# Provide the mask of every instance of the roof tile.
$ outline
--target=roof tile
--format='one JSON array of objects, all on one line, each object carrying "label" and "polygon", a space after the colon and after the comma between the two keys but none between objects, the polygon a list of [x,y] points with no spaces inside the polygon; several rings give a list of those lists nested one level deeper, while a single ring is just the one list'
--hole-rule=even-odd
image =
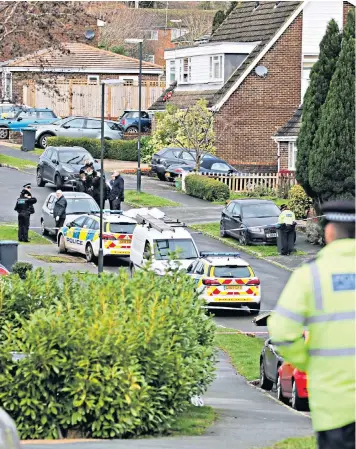
[{"label": "roof tile", "polygon": [[296,137],[298,136],[301,125],[302,111],[302,106],[300,106],[294,113],[292,117],[280,128],[279,129],[275,135],[275,137]]}]

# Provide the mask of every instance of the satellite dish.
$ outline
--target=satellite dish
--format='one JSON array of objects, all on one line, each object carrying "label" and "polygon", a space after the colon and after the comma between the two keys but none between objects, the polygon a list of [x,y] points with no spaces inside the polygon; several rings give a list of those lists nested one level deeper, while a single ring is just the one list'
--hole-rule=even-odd
[{"label": "satellite dish", "polygon": [[268,73],[268,69],[264,66],[261,65],[256,67],[255,70],[256,75],[262,78],[264,78],[266,77]]},{"label": "satellite dish", "polygon": [[92,30],[89,30],[85,31],[84,35],[87,40],[92,40],[95,36],[95,32]]}]

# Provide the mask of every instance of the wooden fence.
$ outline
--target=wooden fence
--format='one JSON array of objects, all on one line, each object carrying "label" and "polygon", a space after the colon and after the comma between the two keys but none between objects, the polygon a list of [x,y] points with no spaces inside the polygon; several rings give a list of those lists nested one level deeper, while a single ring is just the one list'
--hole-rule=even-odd
[{"label": "wooden fence", "polygon": [[[39,85],[32,83],[23,86],[23,103],[31,107],[50,108],[54,110],[58,116],[64,117],[72,115],[96,117],[100,117],[101,113],[101,85],[90,85],[74,80],[60,82],[61,81],[57,81],[53,89],[49,90]],[[138,109],[138,85],[126,85],[110,86],[108,85],[106,89],[105,108],[105,116],[108,118],[116,118],[120,116],[125,109]],[[142,88],[142,109],[147,109],[156,101],[163,91],[164,87],[161,83],[150,81],[144,81]]]}]

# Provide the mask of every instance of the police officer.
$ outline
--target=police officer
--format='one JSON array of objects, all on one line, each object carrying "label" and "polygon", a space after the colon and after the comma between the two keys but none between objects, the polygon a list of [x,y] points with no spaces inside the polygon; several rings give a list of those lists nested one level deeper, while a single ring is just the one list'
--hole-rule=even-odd
[{"label": "police officer", "polygon": [[67,202],[61,190],[57,190],[56,195],[57,199],[54,205],[53,214],[55,220],[57,231],[58,233],[58,229],[62,227],[64,223],[66,215]]},{"label": "police officer", "polygon": [[[270,337],[285,359],[300,370],[307,372],[308,378],[309,401],[314,429],[317,433],[319,449],[355,449],[355,276],[355,203],[351,201],[334,201],[324,204],[322,208],[326,221],[324,233],[327,246],[320,251],[315,259],[294,271],[280,297],[276,308],[268,322]],[[306,344],[302,336],[305,326],[309,332],[309,338]]]},{"label": "police officer", "polygon": [[31,184],[25,184],[16,203],[14,210],[18,213],[18,240],[21,242],[29,242],[28,235],[29,228],[30,224],[30,215],[34,213],[34,209],[33,205],[37,202],[36,198],[32,197],[31,190]]},{"label": "police officer", "polygon": [[278,219],[278,249],[282,255],[288,255],[292,252],[294,248],[295,238],[295,214],[290,210],[286,204],[282,204],[280,208],[281,212]]}]

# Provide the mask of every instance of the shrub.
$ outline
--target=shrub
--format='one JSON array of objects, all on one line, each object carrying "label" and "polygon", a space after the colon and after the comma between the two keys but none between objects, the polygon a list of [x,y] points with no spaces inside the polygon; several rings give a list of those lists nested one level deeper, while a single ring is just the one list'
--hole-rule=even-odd
[{"label": "shrub", "polygon": [[306,226],[306,237],[307,241],[315,245],[318,245],[323,246],[324,244],[324,238],[323,231],[321,225],[317,222],[313,222],[315,221],[308,220]]},{"label": "shrub", "polygon": [[229,199],[230,192],[229,187],[225,184],[221,182],[203,175],[199,175],[191,174],[186,177],[185,180],[186,193],[189,195],[200,198],[210,201],[223,201]]},{"label": "shrub", "polygon": [[[37,270],[28,274],[28,281],[32,287],[28,297],[33,300],[34,310],[28,317],[17,315],[18,326],[15,330],[10,320],[2,326],[0,353],[0,399],[2,407],[14,417],[21,438],[56,438],[74,433],[78,436],[104,438],[128,437],[165,432],[169,428],[177,414],[189,404],[189,398],[204,391],[213,377],[214,363],[214,325],[212,319],[205,315],[202,303],[195,292],[193,281],[180,271],[173,270],[163,277],[158,276],[151,271],[139,271],[131,280],[123,270],[117,275],[104,273],[100,278],[88,274],[68,273],[55,285],[58,295],[51,293],[50,277],[45,287],[39,283]],[[35,302],[43,296],[46,289],[52,297],[39,309]],[[28,355],[17,361],[12,360],[11,350]],[[16,283],[14,277],[4,283]]]},{"label": "shrub", "polygon": [[295,185],[290,189],[289,196],[289,205],[290,209],[294,212],[297,219],[301,219],[306,218],[308,210],[311,208],[312,202],[310,198],[306,194],[302,186],[300,185]]},{"label": "shrub", "polygon": [[277,198],[277,195],[275,190],[271,188],[268,188],[262,185],[253,185],[250,189],[250,190],[246,192],[246,197],[264,197]]},{"label": "shrub", "polygon": [[25,262],[16,262],[12,267],[12,271],[14,274],[18,274],[21,279],[26,279],[26,276],[27,272],[32,270],[33,269],[33,265],[31,263]]},{"label": "shrub", "polygon": [[[104,158],[128,161],[137,161],[137,140],[105,140],[104,154]],[[79,146],[85,148],[95,159],[99,159],[101,156],[101,143],[100,139],[80,138],[50,137],[48,141],[48,145],[59,146]]]}]

